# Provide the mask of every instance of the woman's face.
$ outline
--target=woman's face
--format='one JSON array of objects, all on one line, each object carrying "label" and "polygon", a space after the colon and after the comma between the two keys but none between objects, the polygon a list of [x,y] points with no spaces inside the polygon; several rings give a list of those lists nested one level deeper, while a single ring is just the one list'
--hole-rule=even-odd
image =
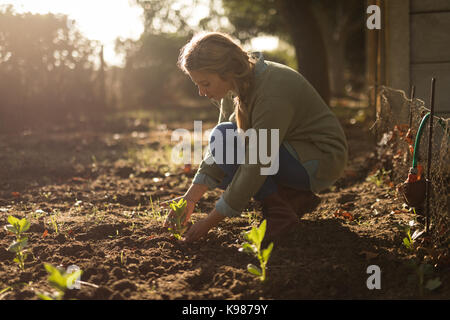
[{"label": "woman's face", "polygon": [[189,74],[191,79],[197,86],[199,90],[199,95],[208,97],[210,99],[214,99],[220,101],[229,91],[234,89],[231,81],[222,79],[217,73],[214,73],[202,71],[191,71]]}]

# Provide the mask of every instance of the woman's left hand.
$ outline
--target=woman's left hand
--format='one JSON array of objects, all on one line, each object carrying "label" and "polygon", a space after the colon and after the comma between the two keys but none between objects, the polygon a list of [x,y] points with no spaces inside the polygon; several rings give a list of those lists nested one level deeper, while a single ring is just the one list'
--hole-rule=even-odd
[{"label": "woman's left hand", "polygon": [[199,221],[192,225],[186,233],[184,237],[184,241],[188,243],[194,242],[194,241],[198,240],[207,235],[208,231],[212,228],[218,225],[220,221],[222,221],[225,217],[214,209],[208,216],[208,217]]}]

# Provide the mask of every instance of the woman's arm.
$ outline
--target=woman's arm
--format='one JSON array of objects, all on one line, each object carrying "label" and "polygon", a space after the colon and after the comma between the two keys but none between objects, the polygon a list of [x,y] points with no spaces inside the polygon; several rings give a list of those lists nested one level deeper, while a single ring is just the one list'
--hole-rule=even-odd
[{"label": "woman's arm", "polygon": [[185,237],[185,241],[189,243],[198,240],[203,237],[207,235],[208,231],[212,228],[218,225],[220,221],[221,221],[226,217],[220,213],[215,209],[213,209],[206,218],[201,220],[197,222],[186,232]]},{"label": "woman's arm", "polygon": [[185,200],[195,202],[193,203],[197,203],[208,189],[208,187],[207,185],[199,184],[192,184],[189,188],[187,192],[185,193],[184,198]]}]

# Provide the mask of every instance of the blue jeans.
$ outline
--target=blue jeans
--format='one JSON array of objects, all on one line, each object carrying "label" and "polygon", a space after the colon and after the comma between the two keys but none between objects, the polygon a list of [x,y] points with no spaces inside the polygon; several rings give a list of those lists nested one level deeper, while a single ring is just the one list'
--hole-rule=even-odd
[{"label": "blue jeans", "polygon": [[[278,190],[277,185],[281,185],[299,190],[310,190],[310,181],[308,173],[301,163],[291,154],[282,143],[279,150],[279,171],[274,175],[269,175],[260,189],[254,197],[256,200],[261,201],[268,196],[274,193]],[[226,138],[226,130],[229,129],[237,130],[237,124],[230,122],[223,122],[216,126],[211,133],[210,138],[210,145],[214,142],[216,134],[220,134],[223,138],[223,154],[224,160],[227,153],[226,146],[231,144],[234,148],[235,160],[233,164],[225,164],[222,158],[221,160],[215,158],[215,150],[210,148],[211,152],[216,164],[224,171],[225,175],[223,180],[218,186],[218,188],[225,190],[232,180],[240,165],[236,162],[237,148],[237,137],[234,137],[234,144],[227,143]]]}]

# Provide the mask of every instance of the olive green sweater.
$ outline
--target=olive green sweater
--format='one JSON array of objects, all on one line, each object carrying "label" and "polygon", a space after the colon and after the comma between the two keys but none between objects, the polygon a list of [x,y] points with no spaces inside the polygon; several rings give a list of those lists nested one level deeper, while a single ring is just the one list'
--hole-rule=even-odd
[{"label": "olive green sweater", "polygon": [[[257,129],[279,129],[279,147],[283,142],[287,149],[303,164],[309,175],[312,192],[318,192],[332,185],[342,174],[347,162],[347,144],[345,135],[339,121],[316,91],[300,73],[284,65],[264,60],[261,54],[255,66],[255,78],[249,98],[249,111],[251,128]],[[215,209],[225,216],[233,216],[240,215],[242,210],[246,207],[249,201],[259,190],[268,176],[260,173],[260,167],[269,167],[269,165],[253,164],[244,163],[240,166],[231,182],[217,203]],[[205,184],[214,189],[224,177],[223,171],[215,164],[208,165],[206,159],[211,156],[209,149],[206,158],[201,162],[193,183]],[[229,96],[221,100],[221,110],[219,118],[219,123],[226,121],[235,122],[233,102]],[[269,145],[266,150],[271,150]]]}]

